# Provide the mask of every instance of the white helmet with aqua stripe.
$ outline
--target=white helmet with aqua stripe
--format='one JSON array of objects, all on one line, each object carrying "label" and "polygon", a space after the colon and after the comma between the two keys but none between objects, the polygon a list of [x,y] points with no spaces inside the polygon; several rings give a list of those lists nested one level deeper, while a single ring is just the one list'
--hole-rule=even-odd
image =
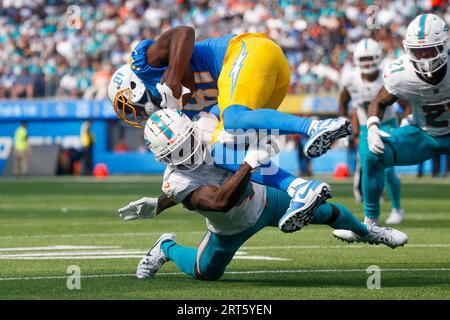
[{"label": "white helmet with aqua stripe", "polygon": [[417,17],[408,25],[403,45],[408,56],[417,73],[431,77],[431,74],[446,65],[448,58],[448,26],[439,16],[432,14],[422,14]]},{"label": "white helmet with aqua stripe", "polygon": [[359,68],[360,72],[364,74],[370,74],[375,72],[379,70],[380,66],[381,59],[382,53],[382,48],[380,44],[376,41],[372,39],[368,38],[364,38],[358,42],[353,53],[353,57],[355,65]]},{"label": "white helmet with aqua stripe", "polygon": [[173,166],[175,170],[185,171],[194,170],[204,162],[206,153],[206,149],[202,142],[201,130],[195,124],[191,119],[181,112],[173,109],[162,109],[152,114],[146,122],[144,132],[144,140],[148,148],[154,154],[156,159],[161,162]]}]

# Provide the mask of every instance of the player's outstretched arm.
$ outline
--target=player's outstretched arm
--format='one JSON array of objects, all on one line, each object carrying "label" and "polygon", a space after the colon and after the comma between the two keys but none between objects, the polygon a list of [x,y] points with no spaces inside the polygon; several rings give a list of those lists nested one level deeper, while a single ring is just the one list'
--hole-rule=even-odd
[{"label": "player's outstretched arm", "polygon": [[380,119],[383,117],[385,109],[392,104],[397,101],[397,97],[396,97],[392,95],[386,90],[384,86],[383,86],[369,105],[368,110],[368,118],[373,117],[378,117],[376,118]]},{"label": "player's outstretched arm", "polygon": [[147,51],[147,63],[153,67],[161,67],[168,66],[161,80],[161,83],[165,83],[172,91],[174,97],[178,99],[181,95],[182,91],[181,81],[185,78],[185,73],[190,71],[189,62],[192,55],[195,42],[195,32],[193,28],[186,26],[180,26],[165,32],[157,39],[155,43],[150,46]]},{"label": "player's outstretched arm", "polygon": [[215,211],[226,212],[233,208],[238,203],[245,191],[250,180],[252,171],[262,164],[267,163],[273,156],[279,152],[279,148],[278,143],[269,136],[267,136],[251,143],[248,149],[243,163],[231,178],[230,178],[220,187],[210,185],[201,187],[192,192],[190,195],[183,200],[183,204],[190,210],[197,209],[203,211]]},{"label": "player's outstretched arm", "polygon": [[356,111],[355,109],[352,113],[352,128],[354,139],[354,143],[356,149],[358,146],[360,133],[358,116]]},{"label": "player's outstretched arm", "polygon": [[195,190],[187,197],[183,200],[183,204],[190,210],[197,209],[203,211],[213,211],[226,212],[232,209],[237,204],[245,190],[250,180],[251,173],[253,169],[248,163],[243,163],[233,176],[224,183],[220,188],[212,185],[203,186]]},{"label": "player's outstretched arm", "polygon": [[177,204],[177,203],[173,201],[164,194],[163,194],[157,198],[144,197],[136,201],[131,202],[126,206],[118,210],[119,215],[126,221],[134,220],[139,219],[152,218],[167,209]]},{"label": "player's outstretched arm", "polygon": [[341,91],[339,97],[339,116],[343,117],[348,118],[348,105],[351,99],[351,97],[349,91],[344,87]]}]

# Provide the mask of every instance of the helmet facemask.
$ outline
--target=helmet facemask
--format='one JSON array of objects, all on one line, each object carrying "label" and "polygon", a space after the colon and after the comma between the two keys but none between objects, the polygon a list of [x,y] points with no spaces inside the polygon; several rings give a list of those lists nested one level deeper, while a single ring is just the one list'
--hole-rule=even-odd
[{"label": "helmet facemask", "polygon": [[160,109],[157,99],[152,96],[148,90],[145,90],[139,100],[135,102],[132,101],[137,99],[133,97],[133,93],[132,89],[128,88],[117,92],[113,103],[114,109],[119,118],[123,120],[128,124],[137,128],[144,128],[144,123],[148,118],[153,113]]},{"label": "helmet facemask", "polygon": [[431,77],[433,73],[440,69],[447,63],[448,59],[448,46],[447,41],[442,42],[434,44],[424,45],[415,45],[407,44],[404,40],[404,48],[410,59],[414,68],[417,73]]},{"label": "helmet facemask", "polygon": [[381,56],[375,55],[371,56],[362,56],[355,59],[356,64],[362,74],[372,74],[378,71],[379,71],[380,57]]}]

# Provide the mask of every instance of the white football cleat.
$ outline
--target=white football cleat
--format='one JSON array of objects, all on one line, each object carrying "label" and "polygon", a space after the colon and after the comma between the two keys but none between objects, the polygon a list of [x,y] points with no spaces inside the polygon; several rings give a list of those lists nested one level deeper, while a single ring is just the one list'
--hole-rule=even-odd
[{"label": "white football cleat", "polygon": [[369,232],[367,236],[361,237],[351,231],[347,230],[334,230],[333,234],[335,237],[347,242],[363,242],[371,244],[383,244],[393,249],[399,246],[402,246],[408,242],[408,236],[404,233],[395,229],[388,228],[382,227],[381,227],[374,224],[366,226]]},{"label": "white football cleat", "polygon": [[404,219],[404,211],[402,208],[398,209],[394,209],[394,207],[391,211],[390,215],[385,222],[387,224],[393,225],[397,225],[402,223]]},{"label": "white football cleat", "polygon": [[146,255],[141,259],[138,265],[136,272],[136,277],[140,279],[149,278],[153,277],[156,273],[168,259],[162,250],[161,247],[162,242],[169,240],[175,241],[176,234],[172,233],[166,233],[161,236],[156,242]]},{"label": "white football cleat", "polygon": [[340,229],[337,229],[333,230],[333,235],[334,237],[347,242],[351,243],[359,240],[359,236],[357,236],[354,232],[350,230]]},{"label": "white football cleat", "polygon": [[309,138],[306,143],[303,149],[304,155],[311,158],[319,157],[327,152],[335,141],[346,136],[351,135],[352,131],[352,127],[350,121],[346,119],[342,118],[328,118],[330,119],[320,120],[316,122],[309,133]]}]

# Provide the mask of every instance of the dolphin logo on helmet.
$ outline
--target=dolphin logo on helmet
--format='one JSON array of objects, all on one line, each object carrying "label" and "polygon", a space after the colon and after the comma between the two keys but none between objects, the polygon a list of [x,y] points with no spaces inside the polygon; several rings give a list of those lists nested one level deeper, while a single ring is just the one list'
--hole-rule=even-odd
[{"label": "dolphin logo on helmet", "polygon": [[150,151],[154,154],[156,159],[161,162],[171,166],[176,170],[181,171],[189,171],[194,170],[204,163],[207,157],[207,148],[204,144],[201,131],[192,120],[180,111],[171,109],[161,109],[152,114],[148,119],[145,125],[144,134],[144,141]]}]

